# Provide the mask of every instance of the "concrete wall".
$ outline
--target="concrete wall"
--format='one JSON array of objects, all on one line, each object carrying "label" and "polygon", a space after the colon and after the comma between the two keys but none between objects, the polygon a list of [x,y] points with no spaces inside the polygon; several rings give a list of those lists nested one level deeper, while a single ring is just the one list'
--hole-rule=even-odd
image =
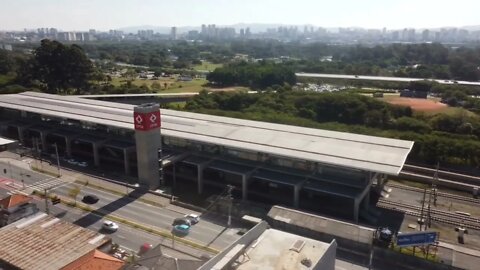
[{"label": "concrete wall", "polygon": [[336,253],[337,245],[336,241],[334,240],[333,240],[328,248],[325,252],[321,259],[319,261],[313,268],[315,270],[335,270]]},{"label": "concrete wall", "polygon": [[238,244],[243,244],[247,246],[261,235],[269,226],[265,221],[262,221],[250,230],[240,238],[236,241],[234,242],[222,251],[212,258],[199,268],[196,270],[209,270],[213,268],[228,252]]},{"label": "concrete wall", "polygon": [[273,206],[269,213],[267,220],[273,228],[285,231],[325,242],[330,242],[335,240],[340,248],[355,250],[360,253],[369,254],[371,245],[373,241],[373,237],[374,229],[325,217],[278,206]]}]

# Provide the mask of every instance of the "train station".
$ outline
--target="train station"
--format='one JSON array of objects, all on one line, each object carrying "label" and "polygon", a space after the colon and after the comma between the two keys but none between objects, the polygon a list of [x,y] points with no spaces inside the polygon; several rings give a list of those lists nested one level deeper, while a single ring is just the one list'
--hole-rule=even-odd
[{"label": "train station", "polygon": [[367,213],[372,184],[381,185],[387,175],[399,175],[414,142],[392,139],[231,118],[164,109],[160,111],[158,104],[133,105],[102,101],[74,96],[63,96],[31,92],[3,95],[0,101],[0,135],[18,141],[24,146],[38,149],[46,153],[58,153],[65,158],[80,158],[91,166],[108,169],[122,170],[124,174],[138,177],[139,183],[152,189],[177,183],[188,185],[200,195],[210,188],[223,188],[227,185],[234,185],[234,195],[240,199],[278,204],[345,217],[357,222],[362,213]]}]

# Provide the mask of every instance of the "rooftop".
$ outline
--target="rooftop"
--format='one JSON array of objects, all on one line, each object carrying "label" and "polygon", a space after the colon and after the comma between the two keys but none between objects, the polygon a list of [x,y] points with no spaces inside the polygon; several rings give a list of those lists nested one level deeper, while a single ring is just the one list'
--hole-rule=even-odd
[{"label": "rooftop", "polygon": [[93,251],[109,241],[104,235],[78,226],[48,215],[44,213],[37,213],[37,214],[24,218],[4,227],[0,228],[0,260],[21,269],[27,270],[56,269],[60,269]]},{"label": "rooftop", "polygon": [[1,137],[0,138],[0,146],[4,145],[8,145],[13,143],[16,141],[8,139]]},{"label": "rooftop", "polygon": [[[209,115],[162,109],[162,135],[257,152],[261,152],[283,157],[316,162],[332,165],[395,175],[399,173],[414,142],[393,139],[316,129],[215,116]],[[61,96],[31,92],[19,93],[21,94],[2,95],[1,107],[31,112],[54,117],[64,118],[93,123],[131,130],[134,128],[133,121],[133,105],[94,100],[72,96]]]},{"label": "rooftop", "polygon": [[90,270],[94,269],[105,270],[117,270],[121,268],[125,263],[125,262],[121,260],[97,250],[93,250],[77,260],[66,266],[61,269],[64,270]]},{"label": "rooftop", "polygon": [[0,208],[7,209],[19,205],[30,202],[32,199],[32,198],[26,195],[20,194],[13,194],[0,200]]},{"label": "rooftop", "polygon": [[273,229],[267,229],[251,246],[247,248],[245,256],[241,256],[236,260],[234,269],[241,270],[252,270],[256,269],[271,270],[290,269],[288,270],[313,269],[301,263],[303,259],[311,262],[311,266],[315,266],[321,259],[332,244],[326,243],[285,232]]}]

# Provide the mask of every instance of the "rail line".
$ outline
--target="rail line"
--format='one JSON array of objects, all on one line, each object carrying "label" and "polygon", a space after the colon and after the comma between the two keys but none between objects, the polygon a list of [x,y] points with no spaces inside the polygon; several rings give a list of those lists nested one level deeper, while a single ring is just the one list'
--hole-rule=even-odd
[{"label": "rail line", "polygon": [[[467,216],[461,214],[444,211],[431,208],[430,211],[431,215],[430,216],[432,221],[436,221],[456,226],[463,225],[467,228],[473,229],[480,230],[480,219],[475,217]],[[419,217],[421,216],[421,207],[404,203],[396,202],[383,199],[380,199],[377,204],[378,207],[402,212],[408,215]],[[426,206],[424,209],[424,217],[426,220],[428,210]]]},{"label": "rail line", "polygon": [[[480,199],[464,196],[459,195],[450,193],[442,192],[437,191],[436,193],[438,197],[442,197],[446,198],[453,199],[464,202],[468,202],[478,204],[480,204]],[[397,184],[389,183],[384,187],[389,187],[406,190],[422,193],[424,192],[424,189],[420,188],[413,187]],[[427,187],[427,194],[429,193],[429,189]]]}]

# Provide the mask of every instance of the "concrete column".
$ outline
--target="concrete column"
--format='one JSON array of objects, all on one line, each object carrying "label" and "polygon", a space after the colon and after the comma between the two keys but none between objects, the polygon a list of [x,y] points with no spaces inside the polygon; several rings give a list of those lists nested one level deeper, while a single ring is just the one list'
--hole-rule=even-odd
[{"label": "concrete column", "polygon": [[197,165],[197,169],[198,185],[198,194],[202,194],[203,192],[203,171],[204,167],[201,165]]},{"label": "concrete column", "polygon": [[99,147],[100,146],[96,143],[92,143],[93,148],[94,164],[97,167],[101,166],[100,165]]},{"label": "concrete column", "polygon": [[24,129],[23,127],[19,127],[17,128],[18,130],[19,139],[20,143],[24,144],[25,140],[24,139]]},{"label": "concrete column", "polygon": [[299,184],[298,184],[294,186],[294,206],[295,208],[299,208],[299,201],[301,185]]},{"label": "concrete column", "polygon": [[65,140],[65,152],[68,158],[69,156],[69,159],[72,155],[71,141],[73,141],[68,137],[66,135]]},{"label": "concrete column", "polygon": [[47,143],[46,139],[47,133],[45,132],[40,132],[40,136],[42,148],[42,151],[46,151],[48,147],[47,148]]},{"label": "concrete column", "polygon": [[362,202],[363,204],[363,209],[367,210],[369,209],[370,197],[370,191],[368,191],[364,197]]},{"label": "concrete column", "polygon": [[176,168],[175,163],[172,164],[173,174],[173,187],[175,190],[176,186]]},{"label": "concrete column", "polygon": [[248,199],[248,181],[249,177],[245,174],[242,174],[242,200],[245,201]]},{"label": "concrete column", "polygon": [[123,149],[124,161],[124,167],[125,173],[126,175],[130,175],[130,165],[128,149]]},{"label": "concrete column", "polygon": [[353,218],[354,222],[358,224],[359,216],[359,207],[360,201],[357,196],[357,198],[353,199]]}]

